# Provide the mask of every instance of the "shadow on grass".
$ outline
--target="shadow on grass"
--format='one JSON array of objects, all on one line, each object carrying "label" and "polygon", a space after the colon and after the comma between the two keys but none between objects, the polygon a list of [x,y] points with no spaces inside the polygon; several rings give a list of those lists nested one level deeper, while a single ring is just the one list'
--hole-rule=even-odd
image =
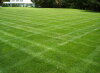
[{"label": "shadow on grass", "polygon": [[[91,12],[96,13],[100,13],[100,11],[88,10],[83,10],[83,12]],[[80,10],[81,10],[81,9],[80,8]]]},{"label": "shadow on grass", "polygon": [[79,10],[85,12],[89,12],[100,13],[100,11],[90,10],[79,9],[73,8],[52,8],[55,9],[72,9]]},{"label": "shadow on grass", "polygon": [[[59,10],[66,9],[66,10],[71,9],[79,10],[85,12],[89,12],[100,13],[100,11],[90,10],[79,9],[73,8],[39,8],[42,9],[55,9]],[[31,8],[33,8],[32,6]],[[38,8],[37,6],[36,8]],[[34,6],[34,8],[35,8],[35,7]]]}]

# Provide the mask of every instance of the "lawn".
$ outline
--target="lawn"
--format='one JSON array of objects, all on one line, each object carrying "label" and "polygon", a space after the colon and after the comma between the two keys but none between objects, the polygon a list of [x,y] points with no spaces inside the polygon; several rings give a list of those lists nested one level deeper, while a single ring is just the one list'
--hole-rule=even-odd
[{"label": "lawn", "polygon": [[14,8],[7,7],[9,8],[4,7],[6,8],[0,8],[0,73],[100,73],[100,13],[96,12],[92,12],[83,10],[73,9],[61,9],[51,8],[53,9],[47,8],[16,8],[12,7]]}]

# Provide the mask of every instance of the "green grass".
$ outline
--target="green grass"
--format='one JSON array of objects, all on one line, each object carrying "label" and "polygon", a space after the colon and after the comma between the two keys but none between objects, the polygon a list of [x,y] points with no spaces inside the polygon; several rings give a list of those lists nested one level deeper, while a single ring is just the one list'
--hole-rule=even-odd
[{"label": "green grass", "polygon": [[63,9],[35,8],[11,8],[7,7],[9,8],[0,8],[0,73],[100,73],[100,13],[84,11],[85,10],[71,9]]}]

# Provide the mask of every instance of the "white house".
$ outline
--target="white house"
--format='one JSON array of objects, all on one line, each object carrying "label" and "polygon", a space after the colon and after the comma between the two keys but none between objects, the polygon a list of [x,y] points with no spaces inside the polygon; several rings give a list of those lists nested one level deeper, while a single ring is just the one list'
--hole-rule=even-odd
[{"label": "white house", "polygon": [[13,6],[26,7],[35,7],[35,5],[32,1],[31,3],[31,0],[11,0],[8,2],[4,2],[4,5],[7,5],[12,7]]}]

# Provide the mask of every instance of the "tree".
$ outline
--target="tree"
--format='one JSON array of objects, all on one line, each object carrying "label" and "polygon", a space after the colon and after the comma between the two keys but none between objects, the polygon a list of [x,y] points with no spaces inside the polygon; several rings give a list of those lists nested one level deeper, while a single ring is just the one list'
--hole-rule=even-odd
[{"label": "tree", "polygon": [[0,0],[0,6],[4,5],[3,4],[3,2],[7,1],[11,1],[9,0]]},{"label": "tree", "polygon": [[3,4],[3,0],[0,0],[0,6],[4,5]]},{"label": "tree", "polygon": [[62,1],[64,0],[31,0],[35,2],[36,6],[37,7],[41,7],[46,8],[44,7],[49,8],[55,8],[63,6],[62,5]]},{"label": "tree", "polygon": [[89,9],[97,11],[100,11],[100,0],[31,0],[35,2],[36,7],[50,8],[72,8],[85,9]]},{"label": "tree", "polygon": [[89,9],[96,10],[96,11],[100,11],[100,0],[88,0],[89,5]]}]

